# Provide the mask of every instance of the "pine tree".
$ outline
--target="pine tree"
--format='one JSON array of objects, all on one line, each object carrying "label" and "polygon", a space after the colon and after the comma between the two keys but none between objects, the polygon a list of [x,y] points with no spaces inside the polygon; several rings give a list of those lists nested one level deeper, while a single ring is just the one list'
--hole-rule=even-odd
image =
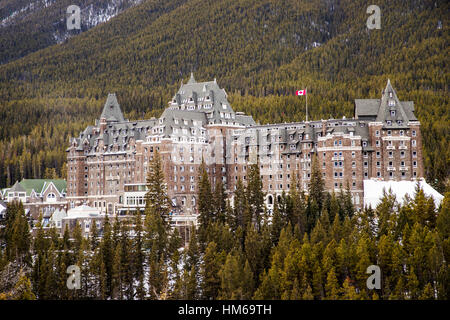
[{"label": "pine tree", "polygon": [[174,299],[176,300],[182,298],[182,279],[180,270],[179,265],[181,260],[181,256],[179,250],[181,243],[181,239],[178,233],[178,229],[175,229],[170,240],[169,249],[170,261],[170,265],[171,273],[170,271],[171,280],[173,284],[170,294],[170,299]]},{"label": "pine tree", "polygon": [[350,279],[347,277],[344,282],[343,285],[342,291],[343,293],[342,299],[347,300],[357,300],[358,298],[358,296],[356,292],[354,287],[350,284]]},{"label": "pine tree", "polygon": [[335,272],[334,267],[328,272],[326,286],[325,285],[326,290],[326,298],[332,300],[338,300],[339,298],[339,285],[336,276]]},{"label": "pine tree", "polygon": [[224,185],[220,179],[216,182],[214,193],[213,196],[213,215],[216,221],[221,223],[225,223],[226,211],[226,195]]},{"label": "pine tree", "polygon": [[221,282],[220,280],[219,273],[220,269],[224,262],[220,260],[221,256],[217,251],[217,246],[215,242],[210,242],[207,247],[205,251],[204,260],[201,272],[203,281],[202,282],[202,289],[203,299],[208,300],[216,300],[218,296]]},{"label": "pine tree", "polygon": [[145,295],[144,285],[143,281],[144,277],[144,266],[145,256],[143,252],[143,230],[141,210],[138,210],[134,218],[135,229],[134,230],[135,234],[134,241],[132,248],[132,264],[133,276],[134,280],[138,283],[136,290],[136,295],[139,300],[143,299]]},{"label": "pine tree", "polygon": [[245,231],[245,227],[244,216],[245,212],[248,207],[248,203],[245,189],[241,179],[239,177],[237,182],[236,189],[234,193],[234,221],[230,225],[235,232],[239,226]]},{"label": "pine tree", "polygon": [[114,255],[112,273],[112,290],[111,297],[114,299],[118,299],[122,300],[123,298],[122,274],[123,269],[122,271],[121,250],[121,245],[122,244],[118,243],[114,251]]},{"label": "pine tree", "polygon": [[264,198],[263,185],[260,173],[259,163],[249,165],[248,175],[247,196],[250,210],[250,214],[247,221],[255,224],[258,231],[259,231],[261,227],[262,215],[264,211]]},{"label": "pine tree", "polygon": [[292,211],[288,218],[292,226],[296,227],[301,237],[306,231],[306,209],[305,196],[303,191],[298,192],[298,184],[295,172],[291,173],[289,197],[292,207]]},{"label": "pine tree", "polygon": [[312,161],[311,178],[308,190],[311,201],[317,205],[317,212],[314,214],[318,216],[322,210],[324,203],[324,183],[321,170],[320,171],[318,160],[316,155],[314,155]]},{"label": "pine tree", "polygon": [[104,271],[105,272],[101,271],[103,277],[105,277],[104,281],[105,281],[102,294],[104,294],[107,296],[111,296],[112,290],[112,277],[114,253],[114,249],[112,237],[112,233],[111,226],[109,220],[108,214],[106,214],[104,221],[103,230],[103,234],[102,239],[100,245],[100,249]]},{"label": "pine tree", "polygon": [[251,267],[248,260],[245,260],[245,262],[242,275],[242,281],[241,292],[242,294],[241,299],[245,300],[249,300],[253,296],[254,290],[254,275]]},{"label": "pine tree", "polygon": [[36,298],[32,290],[31,282],[26,275],[22,273],[22,275],[20,276],[18,281],[15,286],[14,290],[14,294],[12,298],[16,300],[35,300]]},{"label": "pine tree", "polygon": [[424,289],[420,297],[418,298],[421,300],[434,300],[435,298],[434,290],[432,285],[430,284],[432,283],[427,283],[427,284]]},{"label": "pine tree", "polygon": [[214,210],[211,199],[213,199],[211,189],[211,187],[205,163],[202,159],[202,163],[200,167],[199,180],[198,207],[198,212],[199,216],[198,220],[199,226],[199,231],[198,229],[200,243],[203,249],[206,247],[207,237],[208,237],[207,230],[210,224],[215,220],[214,214]]},{"label": "pine tree", "polygon": [[167,187],[164,176],[161,159],[158,151],[156,151],[151,162],[150,163],[146,182],[148,191],[145,196],[146,205],[145,210],[146,216],[151,215],[156,215],[160,217],[166,232],[170,226],[170,218],[169,213],[171,209],[170,201],[167,192]]},{"label": "pine tree", "polygon": [[99,236],[99,232],[97,228],[97,224],[95,220],[92,220],[91,224],[92,224],[90,231],[91,231],[89,236],[90,240],[90,248],[92,251],[96,250],[99,244],[99,239],[98,241]]}]

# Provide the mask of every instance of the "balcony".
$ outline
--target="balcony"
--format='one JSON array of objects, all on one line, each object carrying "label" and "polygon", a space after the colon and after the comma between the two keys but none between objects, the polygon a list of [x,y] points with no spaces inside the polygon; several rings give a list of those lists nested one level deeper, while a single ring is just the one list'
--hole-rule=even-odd
[{"label": "balcony", "polygon": [[344,157],[342,156],[338,156],[336,157],[332,157],[333,162],[334,161],[339,160],[344,160]]},{"label": "balcony", "polygon": [[399,146],[399,149],[402,150],[407,150],[407,146]]},{"label": "balcony", "polygon": [[395,150],[395,146],[387,146],[387,150]]},{"label": "balcony", "polygon": [[396,168],[394,167],[387,167],[387,171],[396,171]]},{"label": "balcony", "polygon": [[408,167],[404,166],[400,166],[399,170],[402,171],[408,171]]}]

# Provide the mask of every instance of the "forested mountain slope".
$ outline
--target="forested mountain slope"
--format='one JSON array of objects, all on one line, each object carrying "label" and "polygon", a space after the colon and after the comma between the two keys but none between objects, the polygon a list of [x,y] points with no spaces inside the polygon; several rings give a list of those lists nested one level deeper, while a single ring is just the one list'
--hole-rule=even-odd
[{"label": "forested mountain slope", "polygon": [[[77,1],[69,0],[2,0],[0,4],[0,64],[20,58],[28,54],[58,43],[64,42],[69,38],[109,20],[121,12],[134,5],[138,4],[143,0],[81,0]],[[70,5],[76,5],[80,7],[81,14],[80,29],[68,30],[66,21],[67,9]]]},{"label": "forested mountain slope", "polygon": [[441,191],[445,190],[445,182],[449,175],[450,153],[447,146],[449,140],[448,53],[448,3],[444,1],[379,1],[382,18],[381,30],[367,30],[366,1],[336,0],[321,1],[185,0],[162,1],[147,0],[104,23],[64,42],[35,52],[0,67],[0,186],[8,185],[21,177],[43,177],[46,166],[55,167],[59,175],[64,175],[65,150],[69,136],[77,135],[80,129],[97,118],[108,92],[116,92],[120,103],[128,118],[134,119],[159,115],[180,83],[192,70],[199,81],[217,78],[220,85],[225,87],[235,110],[248,112],[259,122],[286,122],[304,119],[304,99],[292,95],[296,89],[308,87],[308,101],[311,118],[352,116],[354,98],[377,98],[389,77],[402,100],[413,100],[423,128],[427,179]]}]

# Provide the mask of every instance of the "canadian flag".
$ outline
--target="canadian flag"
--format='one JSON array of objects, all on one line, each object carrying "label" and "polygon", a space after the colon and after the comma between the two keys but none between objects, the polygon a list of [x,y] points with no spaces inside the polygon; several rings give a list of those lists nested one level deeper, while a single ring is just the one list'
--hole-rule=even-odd
[{"label": "canadian flag", "polygon": [[306,94],[306,90],[297,90],[296,93],[297,96],[302,96]]}]

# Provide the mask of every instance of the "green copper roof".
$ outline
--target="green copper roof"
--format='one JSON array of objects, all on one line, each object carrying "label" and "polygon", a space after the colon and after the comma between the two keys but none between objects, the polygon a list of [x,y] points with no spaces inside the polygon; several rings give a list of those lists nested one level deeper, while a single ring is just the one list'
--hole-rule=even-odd
[{"label": "green copper roof", "polygon": [[68,183],[64,180],[58,179],[24,179],[18,183],[16,181],[16,184],[20,185],[23,190],[21,191],[26,191],[27,196],[30,196],[33,190],[37,193],[41,194],[48,187],[50,183],[53,183],[59,192],[61,193],[65,192],[66,187]]}]

